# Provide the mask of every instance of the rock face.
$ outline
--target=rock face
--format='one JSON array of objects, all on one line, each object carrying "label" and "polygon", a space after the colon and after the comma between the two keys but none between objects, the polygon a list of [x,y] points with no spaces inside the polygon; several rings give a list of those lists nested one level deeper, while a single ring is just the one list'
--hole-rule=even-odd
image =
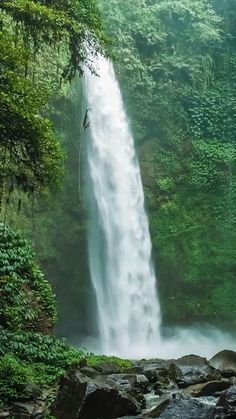
[{"label": "rock face", "polygon": [[169,371],[169,376],[175,380],[180,387],[186,387],[191,385],[208,381],[220,379],[220,374],[210,366],[206,359],[199,356],[189,355],[190,356],[185,356],[174,361],[170,364]]},{"label": "rock face", "polygon": [[[122,388],[122,383],[118,380],[118,385],[116,381],[109,377],[107,378],[99,376],[93,379],[88,377],[84,377],[80,372],[75,372],[75,373],[62,379],[58,395],[56,400],[52,408],[52,413],[58,419],[99,419],[97,418],[107,419],[118,418],[119,416],[132,415],[137,415],[141,410],[138,401]],[[124,386],[125,387],[131,388],[131,384],[127,381]]]},{"label": "rock face", "polygon": [[234,373],[236,373],[236,352],[228,350],[223,350],[215,355],[209,362],[209,363],[212,367],[221,371],[230,371]]}]

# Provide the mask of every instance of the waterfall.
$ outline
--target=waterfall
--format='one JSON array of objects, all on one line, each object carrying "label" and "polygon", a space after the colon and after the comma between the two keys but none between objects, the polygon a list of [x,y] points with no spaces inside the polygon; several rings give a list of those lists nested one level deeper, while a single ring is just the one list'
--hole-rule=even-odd
[{"label": "waterfall", "polygon": [[88,179],[86,181],[89,190],[90,226],[88,239],[90,268],[91,276],[96,295],[98,310],[98,322],[100,334],[101,350],[106,354],[116,354],[120,356],[138,357],[149,356],[157,353],[159,342],[160,312],[156,289],[156,281],[151,258],[151,244],[147,217],[144,206],[144,195],[138,162],[135,152],[134,143],[125,112],[121,94],[112,63],[99,56],[97,64],[99,77],[86,70],[85,79],[86,100],[89,108],[88,115],[89,127],[86,131]]},{"label": "waterfall", "polygon": [[151,245],[147,218],[144,206],[144,196],[139,167],[134,146],[134,142],[125,113],[121,94],[112,63],[99,56],[97,70],[99,77],[91,74],[87,69],[85,73],[85,86],[86,100],[89,108],[85,131],[86,139],[87,159],[86,163],[87,171],[86,185],[90,212],[88,241],[91,278],[96,293],[101,350],[105,354],[113,354],[130,358],[153,357],[174,358],[190,353],[211,357],[215,352],[226,348],[235,350],[235,339],[228,334],[210,326],[175,328],[168,331],[168,338],[160,339],[160,311],[156,288],[156,281],[151,259]]}]

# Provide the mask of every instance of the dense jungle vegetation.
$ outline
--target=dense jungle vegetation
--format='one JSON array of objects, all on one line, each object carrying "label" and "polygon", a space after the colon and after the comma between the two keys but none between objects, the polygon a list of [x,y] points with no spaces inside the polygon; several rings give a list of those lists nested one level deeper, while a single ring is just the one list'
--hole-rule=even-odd
[{"label": "dense jungle vegetation", "polygon": [[[88,271],[86,235],[87,223],[87,209],[81,193],[78,178],[80,171],[79,150],[82,137],[81,122],[83,118],[81,79],[84,64],[93,69],[92,58],[87,56],[85,45],[89,44],[96,53],[107,50],[114,60],[130,122],[135,138],[140,160],[153,245],[153,255],[159,283],[164,324],[198,321],[205,321],[215,324],[235,325],[236,315],[235,252],[236,232],[236,147],[235,143],[236,113],[236,5],[234,0],[99,0],[98,4],[93,0],[3,0],[0,5],[1,21],[0,42],[1,70],[0,123],[1,127],[0,150],[0,184],[1,218],[15,230],[19,229],[32,243],[40,266],[53,286],[59,302],[59,320],[58,333],[70,337],[96,333],[94,299]],[[5,299],[0,309],[0,325],[13,334],[22,329],[24,333],[41,332],[40,325],[33,322],[36,317],[35,307],[30,310],[28,319],[21,317],[23,309],[17,296],[18,276],[29,291],[39,293],[39,306],[37,310],[55,322],[54,300],[48,287],[39,291],[37,278],[40,274],[28,248],[19,256],[9,237],[9,254],[27,264],[27,268],[12,267],[11,275],[3,264],[0,290]],[[22,240],[10,229],[15,245]],[[29,295],[24,295],[22,300],[29,304]],[[12,284],[8,284],[8,278],[13,278]],[[32,284],[27,283],[32,274]],[[25,323],[31,325],[28,331]]]}]

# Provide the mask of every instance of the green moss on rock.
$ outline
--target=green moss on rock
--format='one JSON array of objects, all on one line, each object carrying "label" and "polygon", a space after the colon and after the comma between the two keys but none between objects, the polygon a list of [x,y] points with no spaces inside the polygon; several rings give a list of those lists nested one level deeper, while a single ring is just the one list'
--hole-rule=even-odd
[{"label": "green moss on rock", "polygon": [[89,366],[100,365],[110,363],[114,364],[116,366],[121,369],[131,368],[132,367],[132,363],[130,360],[122,359],[118,358],[114,356],[108,356],[102,355],[88,354],[90,355],[86,356],[87,363]]}]

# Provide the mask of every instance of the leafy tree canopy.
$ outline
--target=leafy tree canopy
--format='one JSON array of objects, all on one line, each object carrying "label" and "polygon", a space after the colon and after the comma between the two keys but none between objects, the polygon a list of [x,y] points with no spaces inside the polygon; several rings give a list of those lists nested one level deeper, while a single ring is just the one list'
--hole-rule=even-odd
[{"label": "leafy tree canopy", "polygon": [[0,35],[0,84],[1,88],[0,103],[0,152],[1,156],[0,165],[1,172],[0,179],[0,197],[5,196],[16,187],[21,187],[23,191],[31,193],[42,188],[58,186],[63,170],[63,157],[52,125],[47,117],[48,105],[52,89],[55,96],[55,80],[57,84],[57,93],[59,89],[59,82],[71,80],[78,70],[82,74],[83,65],[87,65],[92,69],[91,57],[87,59],[88,47],[95,53],[103,52],[107,40],[102,28],[99,12],[94,1],[80,0],[43,1],[35,0],[3,0],[0,5],[1,30]]}]

